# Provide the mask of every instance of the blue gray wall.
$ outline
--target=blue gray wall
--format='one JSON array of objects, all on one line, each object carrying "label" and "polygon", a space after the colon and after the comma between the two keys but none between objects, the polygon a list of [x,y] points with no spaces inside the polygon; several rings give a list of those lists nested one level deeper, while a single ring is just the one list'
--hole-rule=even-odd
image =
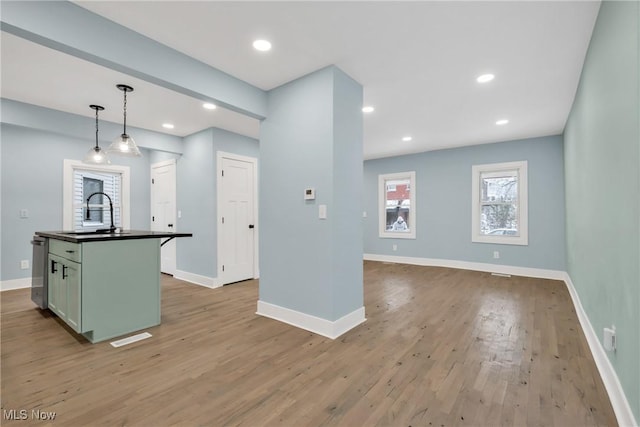
[{"label": "blue gray wall", "polygon": [[[94,142],[88,133],[89,139],[80,139],[49,132],[1,123],[2,138],[0,142],[1,160],[1,235],[2,254],[0,276],[1,281],[30,277],[32,271],[20,269],[20,260],[32,260],[32,247],[29,243],[35,231],[54,230],[62,230],[63,159],[81,160]],[[143,149],[143,158],[120,158],[112,163],[130,167],[131,177],[131,228],[148,229],[150,210],[149,161],[148,150]],[[25,219],[20,218],[20,209],[28,209],[29,217]]]},{"label": "blue gray wall", "polygon": [[[177,239],[177,269],[209,277],[215,277],[217,269],[214,265],[216,261],[215,218],[215,176],[213,171],[215,164],[213,144],[212,129],[208,129],[184,138],[183,154],[176,164],[177,208],[181,213],[181,218],[177,219],[178,230],[184,232],[193,232],[193,237],[186,239]],[[199,197],[191,197],[197,193]]]},{"label": "blue gray wall", "polygon": [[[366,161],[364,165],[365,196],[364,241],[364,252],[368,254],[388,255],[487,263],[565,271],[564,218],[563,142],[561,136],[546,137],[427,152],[418,154]],[[529,246],[503,245],[471,242],[472,165],[515,161],[528,160],[529,224]],[[416,171],[416,208],[417,232],[416,239],[391,239],[378,237],[378,175],[406,171]],[[493,251],[500,251],[500,259],[493,259]],[[393,244],[397,245],[397,251],[392,250]]]},{"label": "blue gray wall", "polygon": [[259,158],[259,149],[257,140],[212,127],[184,138],[183,155],[177,160],[177,207],[183,216],[178,220],[178,230],[184,232],[193,232],[193,238],[177,239],[177,269],[214,279],[217,275],[217,196],[216,192],[217,174],[216,156],[218,151],[222,151],[255,158]]},{"label": "blue gray wall", "polygon": [[333,138],[333,161],[332,170],[333,202],[331,207],[332,231],[332,268],[334,277],[332,282],[333,314],[332,319],[337,319],[363,306],[363,272],[362,265],[363,243],[363,230],[361,220],[363,197],[363,116],[361,111],[363,95],[362,87],[348,76],[336,69],[334,73]]},{"label": "blue gray wall", "polygon": [[[329,320],[336,320],[344,315],[362,307],[362,234],[360,221],[362,169],[362,91],[360,86],[335,67],[327,67],[270,91],[268,98],[268,117],[261,125],[260,162],[260,300],[265,302]],[[316,189],[316,200],[304,201],[304,191],[308,186]],[[325,221],[318,218],[318,206],[327,205],[328,217]]]},{"label": "blue gray wall", "polygon": [[617,352],[607,352],[610,361],[616,371],[636,419],[640,420],[640,156],[640,102],[639,97],[640,81],[640,3],[603,1],[601,5],[575,100],[565,131],[566,206],[567,212],[567,265],[569,274],[596,334],[601,337],[603,328],[615,325],[617,332]]}]

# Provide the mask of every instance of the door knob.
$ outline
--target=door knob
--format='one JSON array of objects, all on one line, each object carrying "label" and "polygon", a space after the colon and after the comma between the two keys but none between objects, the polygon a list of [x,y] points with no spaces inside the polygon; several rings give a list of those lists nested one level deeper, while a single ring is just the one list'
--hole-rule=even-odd
[{"label": "door knob", "polygon": [[255,225],[254,227],[254,224],[249,224],[249,229],[254,229]]},{"label": "door knob", "polygon": [[173,227],[173,224],[168,224],[168,227],[171,228]]}]

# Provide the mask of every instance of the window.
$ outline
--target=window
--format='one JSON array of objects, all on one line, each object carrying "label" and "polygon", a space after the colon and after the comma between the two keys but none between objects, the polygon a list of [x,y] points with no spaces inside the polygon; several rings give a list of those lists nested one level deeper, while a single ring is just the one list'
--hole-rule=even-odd
[{"label": "window", "polygon": [[472,204],[472,242],[524,245],[528,245],[527,170],[527,161],[479,165],[472,166],[473,199]]},{"label": "window", "polygon": [[99,192],[106,193],[112,200],[114,211],[114,226],[124,228],[129,228],[129,168],[122,166],[94,166],[71,160],[64,160],[63,204],[63,230],[86,231],[109,227],[111,222],[110,213],[109,199],[100,193],[91,197],[88,214],[86,203],[88,197],[94,193]]},{"label": "window", "polygon": [[[87,200],[91,194],[98,192],[104,192],[104,180],[97,178],[92,178],[81,175],[82,171],[76,170],[75,174],[80,175],[80,179],[73,181],[79,184],[79,188],[75,189],[74,193],[78,194],[82,194],[82,200]],[[102,225],[104,216],[104,213],[103,209],[95,209],[95,202],[102,206],[103,194],[98,194],[92,198],[93,204],[90,205],[90,210],[82,215],[82,226],[97,225]]]},{"label": "window", "polygon": [[415,172],[404,172],[392,174],[379,175],[379,235],[383,238],[404,238],[415,239],[416,235],[415,206]]}]

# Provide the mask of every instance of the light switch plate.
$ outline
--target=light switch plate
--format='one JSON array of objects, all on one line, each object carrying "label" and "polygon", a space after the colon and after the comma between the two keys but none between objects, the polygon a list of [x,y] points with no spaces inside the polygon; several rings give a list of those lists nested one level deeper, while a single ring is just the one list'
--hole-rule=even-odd
[{"label": "light switch plate", "polygon": [[319,214],[319,219],[327,219],[327,206],[325,205],[319,205],[319,211],[318,216]]}]

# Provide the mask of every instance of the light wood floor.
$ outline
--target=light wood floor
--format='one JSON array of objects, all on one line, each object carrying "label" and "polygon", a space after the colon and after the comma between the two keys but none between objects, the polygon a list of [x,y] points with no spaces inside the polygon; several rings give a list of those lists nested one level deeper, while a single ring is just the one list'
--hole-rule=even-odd
[{"label": "light wood floor", "polygon": [[[480,272],[365,262],[365,301],[367,321],[334,341],[255,314],[258,289],[256,280],[212,290],[192,285],[167,277],[163,278],[162,326],[148,329],[154,337],[116,350],[106,342],[93,345],[62,327],[57,318],[33,307],[27,290],[8,291],[1,294],[1,397],[3,410],[54,411],[56,426],[271,425],[302,426],[336,425],[443,426],[458,425],[481,426],[613,426],[617,423],[566,289],[562,282],[517,277],[503,278]],[[46,425],[38,420],[14,421],[2,419],[2,425]]]}]

